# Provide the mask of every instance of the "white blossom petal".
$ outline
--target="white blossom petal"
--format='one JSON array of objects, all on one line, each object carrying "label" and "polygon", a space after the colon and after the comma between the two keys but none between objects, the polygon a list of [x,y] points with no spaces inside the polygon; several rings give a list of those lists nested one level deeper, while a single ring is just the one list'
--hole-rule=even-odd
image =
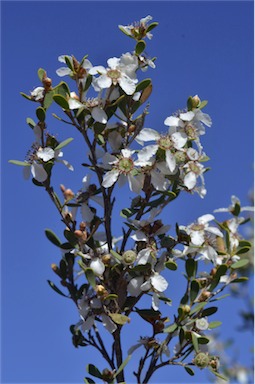
[{"label": "white blossom petal", "polygon": [[201,224],[205,224],[212,220],[214,220],[214,216],[210,214],[206,214],[198,218],[198,223]]},{"label": "white blossom petal", "polygon": [[46,148],[39,149],[37,152],[37,156],[45,162],[46,162],[54,158],[55,156],[54,150],[53,149],[49,147],[44,147]]},{"label": "white blossom petal", "polygon": [[97,259],[92,260],[90,264],[90,267],[96,275],[100,276],[103,275],[103,274],[105,270],[105,265],[99,258],[95,258]]},{"label": "white blossom petal", "polygon": [[158,140],[160,138],[160,134],[155,130],[150,128],[143,128],[139,134],[138,134],[136,138],[140,141],[147,141]]},{"label": "white blossom petal", "polygon": [[58,69],[57,68],[56,72],[58,76],[62,77],[68,75],[72,72],[70,68],[66,67],[62,67]]},{"label": "white blossom petal", "polygon": [[136,231],[134,235],[131,236],[131,238],[135,241],[147,241],[148,239],[147,237],[142,230],[137,230],[139,231]]},{"label": "white blossom petal", "polygon": [[127,95],[131,95],[135,92],[136,88],[136,86],[135,81],[131,79],[127,76],[122,75],[118,82],[120,86]]},{"label": "white blossom petal", "polygon": [[101,75],[97,80],[97,84],[101,89],[108,88],[111,86],[112,82],[111,78],[109,77],[105,74]]},{"label": "white blossom petal", "polygon": [[140,287],[142,291],[148,291],[150,290],[152,286],[150,280],[145,281]]},{"label": "white blossom petal", "polygon": [[33,178],[34,178],[39,182],[43,182],[48,178],[48,174],[47,173],[43,167],[42,164],[33,163],[31,167],[31,171]]},{"label": "white blossom petal", "polygon": [[194,188],[196,184],[197,180],[196,175],[194,172],[189,172],[185,175],[184,180],[184,185],[190,190]]},{"label": "white blossom petal", "polygon": [[190,234],[191,239],[192,243],[196,246],[201,246],[204,242],[204,232],[202,231],[192,231]]},{"label": "white blossom petal", "polygon": [[101,315],[103,324],[107,330],[111,333],[114,333],[117,328],[117,326],[110,318],[110,317],[105,314],[103,314]]},{"label": "white blossom petal", "polygon": [[85,106],[79,101],[73,98],[69,98],[68,101],[69,106],[70,110],[78,109],[82,107],[85,108]]},{"label": "white blossom petal", "polygon": [[93,219],[94,217],[94,213],[91,210],[89,206],[85,203],[84,202],[81,206],[81,213],[83,221],[88,222],[86,223],[90,223]]},{"label": "white blossom petal", "polygon": [[165,151],[166,157],[166,162],[171,172],[173,172],[175,170],[176,164],[176,160],[174,156],[170,151],[171,150],[167,150]]},{"label": "white blossom petal", "polygon": [[184,121],[191,121],[194,117],[195,116],[194,112],[190,111],[189,111],[185,113],[181,113],[180,115],[180,119],[182,119]]},{"label": "white blossom petal", "polygon": [[94,318],[93,316],[89,316],[86,320],[86,321],[82,323],[81,328],[82,331],[85,332],[89,331],[93,325],[94,323]]},{"label": "white blossom petal", "polygon": [[162,292],[166,290],[168,286],[168,283],[164,277],[160,275],[156,274],[155,275],[151,277],[151,283],[152,285],[157,291]]},{"label": "white blossom petal", "polygon": [[104,175],[102,185],[104,188],[108,188],[112,186],[117,180],[119,175],[119,171],[117,170],[111,170]]},{"label": "white blossom petal", "polygon": [[108,118],[105,112],[102,108],[98,107],[94,107],[92,110],[91,114],[93,118],[96,122],[101,122],[99,123],[106,124],[108,119]]},{"label": "white blossom petal", "polygon": [[159,309],[160,300],[158,296],[155,292],[153,292],[152,301],[152,308],[156,311],[160,310]]},{"label": "white blossom petal", "polygon": [[94,75],[101,74],[105,74],[107,73],[106,69],[102,66],[96,66],[92,67],[89,71],[89,74]]},{"label": "white blossom petal", "polygon": [[143,174],[139,174],[136,176],[134,176],[130,174],[128,174],[127,179],[128,177],[129,186],[131,191],[137,194],[141,194],[140,193],[142,189],[143,188],[145,175]]},{"label": "white blossom petal", "polygon": [[127,289],[130,295],[133,296],[137,296],[142,292],[140,286],[141,288],[142,282],[143,284],[144,278],[141,276],[137,277],[136,277],[132,279],[131,279],[127,287]]}]

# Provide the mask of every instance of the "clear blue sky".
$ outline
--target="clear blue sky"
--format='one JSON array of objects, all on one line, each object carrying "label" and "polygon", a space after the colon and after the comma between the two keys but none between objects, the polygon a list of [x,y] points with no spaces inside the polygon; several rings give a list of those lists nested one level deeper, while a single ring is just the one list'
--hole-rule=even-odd
[{"label": "clear blue sky", "polygon": [[[2,2],[1,22],[2,26],[2,243],[2,382],[7,383],[77,383],[83,380],[86,364],[97,360],[92,350],[84,348],[76,349],[72,346],[69,326],[79,320],[73,304],[54,293],[45,280],[51,279],[58,283],[50,268],[51,263],[59,261],[58,249],[48,242],[44,234],[44,229],[50,227],[60,235],[63,229],[50,201],[42,190],[23,180],[21,169],[7,163],[10,158],[23,160],[33,140],[32,132],[26,124],[26,117],[35,118],[34,106],[19,95],[20,90],[27,93],[40,85],[37,76],[37,68],[43,67],[56,84],[59,80],[55,72],[60,65],[56,58],[62,54],[74,54],[79,60],[87,53],[93,65],[105,65],[108,58],[133,50],[133,42],[118,31],[118,24],[126,25],[149,14],[160,23],[147,47],[148,54],[158,57],[155,70],[151,70],[145,75],[153,79],[154,90],[150,100],[150,111],[145,126],[164,131],[163,120],[179,108],[185,107],[188,96],[198,94],[203,99],[210,100],[206,110],[212,117],[213,125],[202,139],[212,170],[206,174],[207,197],[202,201],[198,196],[182,196],[171,206],[167,215],[169,224],[188,224],[202,214],[212,212],[215,208],[228,206],[232,194],[237,195],[246,206],[249,202],[247,197],[253,181],[253,3],[244,1],[186,2],[118,1]],[[65,157],[75,166],[76,172],[72,174],[59,166],[56,186],[62,182],[74,190],[79,189],[85,171],[79,164],[85,160],[83,149],[77,135],[67,126],[51,119],[47,129],[62,139],[72,136],[77,140],[64,149]],[[161,370],[154,379],[157,383],[208,382],[204,372],[198,372],[194,380],[178,367]],[[226,299],[221,305],[217,320],[223,320],[222,334],[230,336],[229,329],[235,329],[238,322],[236,301]],[[242,350],[241,362],[248,358],[251,344],[248,333],[235,333]],[[180,288],[178,280],[169,272],[170,290],[176,298]],[[135,318],[126,339],[130,339],[137,324]],[[133,381],[130,374],[126,381]]]}]

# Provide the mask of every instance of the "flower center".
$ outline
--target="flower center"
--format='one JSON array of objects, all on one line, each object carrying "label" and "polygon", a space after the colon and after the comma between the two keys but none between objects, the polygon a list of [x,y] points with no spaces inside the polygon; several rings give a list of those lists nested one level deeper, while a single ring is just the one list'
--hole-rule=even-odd
[{"label": "flower center", "polygon": [[111,69],[107,71],[107,76],[111,78],[114,82],[115,81],[121,77],[121,75],[120,71],[119,71],[115,69]]},{"label": "flower center", "polygon": [[193,232],[194,231],[199,231],[204,230],[204,225],[202,224],[200,224],[196,223],[198,224],[193,224],[191,228]]},{"label": "flower center", "polygon": [[185,131],[187,135],[189,138],[189,139],[193,140],[196,139],[197,135],[196,132],[196,128],[192,126],[194,125],[189,124],[185,127]]},{"label": "flower center", "polygon": [[132,159],[123,157],[123,158],[120,159],[117,165],[118,169],[121,172],[119,173],[127,174],[131,172],[134,167],[134,165]]},{"label": "flower center", "polygon": [[195,162],[191,162],[189,165],[190,170],[196,174],[199,175],[200,173],[200,167]]},{"label": "flower center", "polygon": [[168,150],[168,149],[172,148],[173,144],[172,141],[169,136],[161,136],[159,140],[158,139],[158,144],[160,148],[164,150]]}]

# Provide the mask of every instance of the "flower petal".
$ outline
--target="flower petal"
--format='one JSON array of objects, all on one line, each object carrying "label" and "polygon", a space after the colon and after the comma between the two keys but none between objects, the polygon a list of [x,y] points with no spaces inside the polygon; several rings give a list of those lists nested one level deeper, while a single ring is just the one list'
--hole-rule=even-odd
[{"label": "flower petal", "polygon": [[144,280],[145,279],[141,276],[137,277],[136,277],[132,279],[131,279],[127,287],[127,289],[130,295],[133,296],[138,296],[141,292],[141,288],[140,288]]},{"label": "flower petal", "polygon": [[83,221],[88,222],[86,223],[90,223],[93,219],[94,218],[94,214],[86,203],[83,203],[81,206],[81,213]]},{"label": "flower petal", "polygon": [[133,95],[136,89],[136,83],[135,81],[131,79],[127,76],[122,75],[118,82],[120,86],[127,95]]},{"label": "flower petal", "polygon": [[167,281],[163,276],[156,274],[155,275],[151,277],[151,283],[152,285],[157,291],[162,292],[166,290],[168,286],[168,282]]},{"label": "flower petal", "polygon": [[117,170],[111,170],[104,175],[102,185],[104,188],[108,188],[112,186],[117,180],[119,175],[119,171]]},{"label": "flower petal", "polygon": [[90,264],[90,267],[96,275],[100,276],[103,275],[103,274],[105,270],[105,265],[99,258],[95,258],[97,259],[92,260]]},{"label": "flower petal", "polygon": [[108,119],[106,114],[104,110],[103,109],[98,107],[94,107],[92,110],[91,115],[96,122],[99,122],[103,124],[106,124]]},{"label": "flower petal", "polygon": [[104,326],[110,333],[114,333],[117,328],[117,326],[110,318],[110,317],[105,314],[102,314],[101,317],[102,317],[102,321]]},{"label": "flower petal", "polygon": [[184,185],[190,190],[194,188],[196,184],[197,179],[195,173],[193,172],[189,172],[185,175],[184,180]]},{"label": "flower petal", "polygon": [[109,88],[111,86],[112,82],[112,80],[105,74],[101,75],[97,80],[97,85],[102,89]]},{"label": "flower petal", "polygon": [[34,178],[39,182],[43,182],[48,178],[48,174],[47,173],[41,164],[33,163],[31,167],[31,172]]},{"label": "flower petal", "polygon": [[72,72],[70,68],[66,67],[62,67],[58,69],[57,68],[56,72],[58,76],[62,77],[68,75]]},{"label": "flower petal", "polygon": [[171,150],[166,150],[165,155],[166,153],[166,162],[171,172],[173,172],[175,170],[176,164],[176,160],[174,156],[170,151]]},{"label": "flower petal", "polygon": [[150,128],[143,128],[139,134],[138,134],[136,138],[141,141],[147,141],[158,140],[160,138],[160,134],[155,130]]}]

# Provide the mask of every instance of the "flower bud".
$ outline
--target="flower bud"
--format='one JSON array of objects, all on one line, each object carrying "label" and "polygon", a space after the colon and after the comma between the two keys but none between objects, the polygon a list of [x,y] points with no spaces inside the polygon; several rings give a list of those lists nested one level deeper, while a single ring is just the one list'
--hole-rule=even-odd
[{"label": "flower bud", "polygon": [[218,236],[216,239],[217,249],[217,251],[225,253],[226,251],[225,246],[224,239]]},{"label": "flower bud", "polygon": [[52,89],[52,79],[48,77],[46,77],[42,79],[42,82],[46,91],[48,91]]},{"label": "flower bud", "polygon": [[103,369],[102,373],[102,377],[105,382],[111,383],[113,381],[114,377],[114,372],[106,368],[104,369]]},{"label": "flower bud", "polygon": [[205,301],[211,296],[211,292],[207,291],[203,291],[200,295],[198,300],[199,302],[203,302]]},{"label": "flower bud", "polygon": [[123,260],[124,264],[128,265],[132,265],[135,261],[137,257],[137,256],[136,252],[132,251],[133,250],[129,250],[124,252],[122,258],[123,256]]},{"label": "flower bud", "polygon": [[86,223],[85,222],[81,222],[79,226],[79,228],[81,231],[85,231],[86,227]]},{"label": "flower bud", "polygon": [[95,289],[98,295],[98,296],[103,297],[109,296],[108,295],[109,293],[108,292],[103,285],[96,285]]},{"label": "flower bud", "polygon": [[64,185],[62,184],[60,184],[60,189],[62,193],[64,193],[66,189]]},{"label": "flower bud", "polygon": [[128,129],[128,133],[130,134],[134,132],[135,132],[136,128],[135,124],[131,124]]},{"label": "flower bud", "polygon": [[57,275],[59,271],[59,270],[58,266],[54,263],[51,264],[51,268]]},{"label": "flower bud", "polygon": [[65,191],[63,193],[66,200],[70,200],[74,198],[74,194],[72,190],[69,188],[70,189],[65,189]]},{"label": "flower bud", "polygon": [[105,254],[104,256],[103,254],[101,261],[102,259],[102,261],[106,266],[110,264],[112,258],[110,254]]},{"label": "flower bud", "polygon": [[209,356],[205,353],[201,352],[197,354],[194,360],[194,364],[201,369],[206,368],[208,365],[210,361]]},{"label": "flower bud", "polygon": [[216,275],[217,271],[217,270],[218,269],[214,268],[210,271],[210,275],[214,277]]},{"label": "flower bud", "polygon": [[200,97],[199,99],[198,95],[196,95],[192,97],[192,106],[193,108],[197,108],[198,106],[201,102]]},{"label": "flower bud", "polygon": [[219,358],[216,356],[211,356],[211,358],[209,364],[212,369],[216,371],[218,370],[220,365]]},{"label": "flower bud", "polygon": [[75,229],[74,234],[80,241],[85,242],[86,242],[87,238],[87,233],[86,231],[76,230]]},{"label": "flower bud", "polygon": [[189,305],[184,305],[180,307],[182,308],[182,309],[185,314],[188,314],[189,313],[191,308],[190,307]]}]

